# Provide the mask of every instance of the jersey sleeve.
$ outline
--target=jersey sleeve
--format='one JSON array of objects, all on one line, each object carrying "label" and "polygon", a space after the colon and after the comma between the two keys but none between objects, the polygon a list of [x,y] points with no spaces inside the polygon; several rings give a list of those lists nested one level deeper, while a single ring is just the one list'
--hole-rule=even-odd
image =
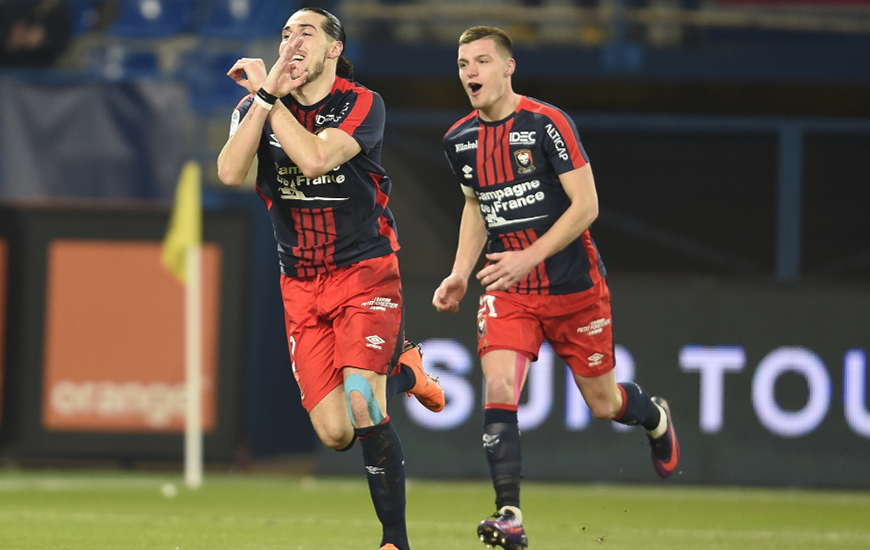
[{"label": "jersey sleeve", "polygon": [[448,139],[449,133],[444,136],[442,140],[442,144],[447,162],[451,169],[454,175],[456,175],[456,170],[454,164],[454,159],[451,153],[451,149]]},{"label": "jersey sleeve", "polygon": [[[442,138],[442,144],[447,162],[454,176],[458,179],[458,175],[456,169],[456,160],[450,143],[448,138],[450,135],[450,131]],[[465,185],[460,179],[459,184],[464,195],[472,197],[476,196],[472,187]]]},{"label": "jersey sleeve", "polygon": [[237,130],[242,119],[246,115],[254,101],[253,94],[250,94],[242,99],[233,111],[231,121],[229,136],[232,137]]},{"label": "jersey sleeve", "polygon": [[385,105],[380,95],[368,89],[363,89],[349,95],[348,101],[334,126],[350,135],[358,142],[364,154],[368,154],[373,149],[382,141],[385,124]]},{"label": "jersey sleeve", "polygon": [[577,128],[573,120],[559,109],[553,109],[548,112],[549,121],[545,125],[544,130],[543,147],[552,166],[558,175],[582,167],[590,161],[582,145]]}]

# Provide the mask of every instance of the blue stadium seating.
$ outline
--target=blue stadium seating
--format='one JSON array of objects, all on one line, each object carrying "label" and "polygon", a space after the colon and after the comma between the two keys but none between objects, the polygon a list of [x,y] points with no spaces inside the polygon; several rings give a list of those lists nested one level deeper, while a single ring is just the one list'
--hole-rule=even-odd
[{"label": "blue stadium seating", "polygon": [[91,31],[97,19],[97,0],[70,0],[68,3],[70,9],[70,13],[72,24],[72,30],[74,35],[80,35]]},{"label": "blue stadium seating", "polygon": [[121,0],[118,16],[108,28],[108,33],[113,36],[129,38],[154,38],[165,37],[192,31],[196,5],[195,0]]},{"label": "blue stadium seating", "polygon": [[116,81],[141,78],[152,78],[160,76],[158,55],[152,51],[127,47],[117,44],[93,49],[89,54],[88,71],[92,75],[112,81]]},{"label": "blue stadium seating", "polygon": [[228,121],[231,110],[247,93],[243,88],[239,86],[230,78],[226,74],[242,54],[238,52],[217,50],[210,48],[201,48],[189,52],[184,56],[177,76],[186,83],[190,92],[191,106],[195,112],[202,114],[209,114],[216,110],[225,111]]},{"label": "blue stadium seating", "polygon": [[195,32],[202,38],[218,38],[242,40],[252,40],[272,36],[277,40],[284,23],[294,10],[302,6],[298,1],[290,0],[203,0],[200,5]]}]

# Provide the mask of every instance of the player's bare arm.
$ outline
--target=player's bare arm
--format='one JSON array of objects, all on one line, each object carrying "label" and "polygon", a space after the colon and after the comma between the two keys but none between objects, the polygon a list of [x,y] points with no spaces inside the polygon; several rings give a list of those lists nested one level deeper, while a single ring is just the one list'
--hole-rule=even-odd
[{"label": "player's bare arm", "polygon": [[436,290],[433,297],[433,304],[439,312],[458,312],[459,304],[467,289],[467,281],[480,255],[486,240],[486,231],[477,198],[471,196],[467,196],[461,219],[459,237],[454,265],[450,275],[442,281],[441,285]]},{"label": "player's bare arm", "polygon": [[[227,186],[240,186],[244,181],[255,157],[268,112],[259,105],[254,103],[224,146],[219,154],[217,162],[219,179]],[[250,89],[258,79],[265,79],[265,67],[261,60],[244,58],[236,62],[227,74],[241,86],[250,91]],[[245,78],[246,73],[250,78]]]},{"label": "player's bare arm", "polygon": [[519,251],[510,251],[490,254],[486,256],[491,263],[477,274],[477,278],[488,291],[507,290],[528,275],[534,267],[578,238],[581,233],[587,229],[598,215],[598,198],[590,165],[586,164],[582,167],[560,175],[560,180],[565,191],[571,201],[571,206],[564,212],[550,229],[527,248]]},{"label": "player's bare arm", "polygon": [[[243,183],[252,164],[257,151],[263,127],[269,112],[255,102],[239,125],[235,132],[231,135],[218,157],[218,177],[226,186],[239,186]],[[230,69],[226,74],[241,87],[254,94],[265,84],[267,77],[266,66],[262,59],[256,58],[240,58]]]},{"label": "player's bare arm", "polygon": [[328,128],[314,135],[303,127],[283,105],[277,108],[277,103],[270,117],[271,126],[284,150],[290,158],[302,171],[304,175],[310,178],[316,178],[326,173],[352,158],[361,152],[361,148],[358,142],[347,133],[336,128]]},{"label": "player's bare arm", "polygon": [[254,161],[267,112],[251,109],[241,122],[236,132],[231,136],[222,149],[217,159],[218,175],[221,182],[228,186],[239,186],[243,184]]}]

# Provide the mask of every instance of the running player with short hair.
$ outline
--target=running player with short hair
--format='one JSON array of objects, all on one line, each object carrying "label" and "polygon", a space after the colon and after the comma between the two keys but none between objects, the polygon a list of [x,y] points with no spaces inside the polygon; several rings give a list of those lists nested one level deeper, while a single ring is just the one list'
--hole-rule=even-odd
[{"label": "running player with short hair", "polygon": [[405,473],[401,443],[387,413],[387,401],[402,390],[414,394],[423,405],[436,412],[444,408],[444,394],[437,381],[423,371],[419,346],[405,341],[401,282],[396,254],[399,249],[395,221],[388,205],[392,183],[380,165],[386,111],[381,96],[352,80],[352,64],[342,54],[347,39],[339,19],[321,8],[302,8],[293,14],[282,29],[278,60],[268,72],[262,59],[242,58],[227,73],[250,93],[234,111],[229,139],[218,157],[218,176],[228,186],[242,185],[255,157],[259,158],[255,187],[267,206],[278,245],[287,335],[294,375],[302,392],[302,402],[321,441],[333,449],[344,451],[360,440],[372,500],[383,530],[380,550],[409,550],[405,513]]},{"label": "running player with short hair", "polygon": [[575,381],[594,417],[644,427],[651,443],[653,467],[662,478],[671,475],[679,460],[679,448],[666,400],[648,395],[638,384],[615,382],[611,308],[605,268],[588,228],[599,212],[593,175],[574,122],[559,108],[513,92],[511,78],[516,68],[510,37],[497,27],[471,27],[460,36],[458,52],[459,77],[475,110],[452,126],[443,139],[445,153],[466,197],[453,271],[434,292],[433,304],[440,312],[455,312],[467,289],[467,282],[485,244],[487,265],[475,275],[485,288],[477,315],[478,349],[485,378],[484,445],[495,491],[496,514],[478,525],[478,535],[484,543],[515,550],[528,547],[520,509],[521,447],[517,416],[518,402],[530,366],[545,338],[571,369]]}]

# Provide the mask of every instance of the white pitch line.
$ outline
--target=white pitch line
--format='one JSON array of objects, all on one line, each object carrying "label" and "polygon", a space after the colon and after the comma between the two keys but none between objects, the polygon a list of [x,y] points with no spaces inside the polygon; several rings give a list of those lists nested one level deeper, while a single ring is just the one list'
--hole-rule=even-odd
[{"label": "white pitch line", "polygon": [[26,478],[11,479],[0,477],[0,492],[29,491],[37,490],[46,491],[63,491],[97,489],[119,490],[130,489],[158,489],[167,479],[93,478],[34,478],[30,479]]}]

